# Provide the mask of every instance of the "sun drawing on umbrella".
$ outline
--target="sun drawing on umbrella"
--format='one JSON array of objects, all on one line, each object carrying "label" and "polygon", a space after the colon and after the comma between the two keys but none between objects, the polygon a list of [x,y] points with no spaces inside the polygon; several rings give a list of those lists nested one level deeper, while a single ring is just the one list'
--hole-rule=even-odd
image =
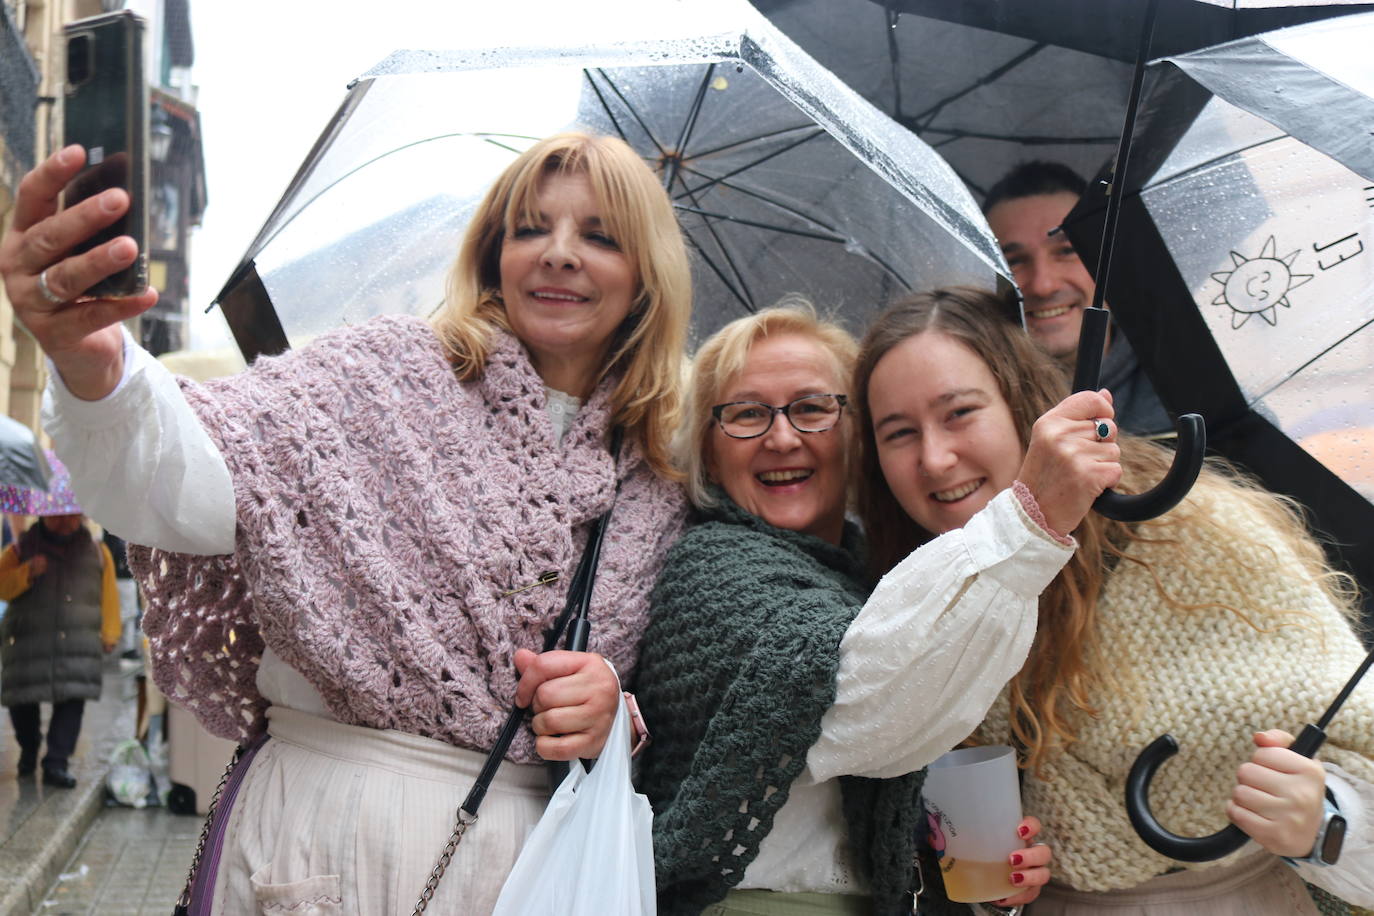
[{"label": "sun drawing on umbrella", "polygon": [[1237,330],[1246,323],[1252,315],[1258,315],[1273,327],[1277,322],[1277,306],[1292,307],[1286,297],[1288,292],[1312,279],[1312,274],[1294,274],[1291,268],[1301,250],[1296,250],[1281,258],[1277,256],[1276,239],[1270,235],[1258,257],[1249,259],[1234,250],[1229,253],[1234,265],[1232,270],[1212,273],[1210,277],[1223,285],[1223,291],[1212,301],[1213,305],[1228,305],[1232,310],[1232,327]]}]

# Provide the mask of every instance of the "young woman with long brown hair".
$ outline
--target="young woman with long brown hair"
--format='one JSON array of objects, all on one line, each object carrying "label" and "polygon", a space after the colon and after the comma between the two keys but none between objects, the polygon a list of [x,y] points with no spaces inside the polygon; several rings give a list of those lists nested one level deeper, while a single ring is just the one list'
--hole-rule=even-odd
[{"label": "young woman with long brown hair", "polygon": [[[1040,818],[1055,855],[1054,879],[1031,909],[1038,914],[1098,914],[1105,906],[1129,906],[1132,913],[1282,914],[1340,912],[1338,897],[1366,907],[1374,902],[1374,689],[1358,690],[1332,724],[1318,763],[1291,752],[1284,732],[1316,719],[1364,654],[1350,626],[1350,597],[1291,507],[1235,473],[1216,466],[1207,468],[1184,503],[1158,519],[1128,526],[1090,513],[1071,533],[1079,548],[1040,599],[1040,624],[1029,657],[973,737],[977,743],[1014,743],[1022,752],[1024,810]],[[893,306],[876,321],[862,344],[853,391],[861,429],[859,506],[878,574],[934,536],[958,528],[1008,485],[1038,416],[1065,395],[1064,378],[990,295],[964,288],[916,295]],[[1139,749],[1165,731],[1178,735],[1182,750],[1156,777],[1151,797],[1156,815],[1174,832],[1202,836],[1233,822],[1258,843],[1218,862],[1184,866],[1152,852],[1132,832],[1123,803],[1125,777]],[[1121,436],[1122,489],[1140,491],[1161,478],[1172,456],[1160,446]],[[1282,861],[1308,858],[1326,816],[1328,788],[1350,824],[1344,854],[1335,866]]]}]

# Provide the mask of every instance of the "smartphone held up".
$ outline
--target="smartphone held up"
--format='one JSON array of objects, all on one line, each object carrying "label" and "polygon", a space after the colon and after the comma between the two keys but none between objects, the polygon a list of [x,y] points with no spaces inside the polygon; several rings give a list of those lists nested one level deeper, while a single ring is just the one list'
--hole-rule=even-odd
[{"label": "smartphone held up", "polygon": [[130,207],[122,218],[81,245],[72,253],[79,253],[126,234],[138,244],[139,256],[128,268],[102,280],[83,294],[100,298],[140,295],[148,286],[148,257],[146,247],[148,235],[148,165],[147,150],[149,99],[144,67],[145,20],[130,11],[119,11],[75,21],[64,27],[67,52],[67,71],[63,119],[65,144],[79,143],[87,152],[87,164],[68,185],[62,196],[65,209],[112,188],[122,188],[130,195]]}]

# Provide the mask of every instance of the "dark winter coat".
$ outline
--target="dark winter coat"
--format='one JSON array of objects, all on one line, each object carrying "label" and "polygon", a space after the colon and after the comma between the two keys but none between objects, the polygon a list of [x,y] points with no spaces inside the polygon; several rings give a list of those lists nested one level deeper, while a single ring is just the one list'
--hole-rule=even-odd
[{"label": "dark winter coat", "polygon": [[42,524],[36,524],[21,536],[16,548],[21,562],[41,553],[47,557],[47,570],[32,581],[28,589],[13,599],[0,623],[0,706],[45,702],[53,703],[74,699],[98,699],[101,692],[102,646],[101,636],[103,559],[100,548],[83,527],[66,542],[51,535]]}]

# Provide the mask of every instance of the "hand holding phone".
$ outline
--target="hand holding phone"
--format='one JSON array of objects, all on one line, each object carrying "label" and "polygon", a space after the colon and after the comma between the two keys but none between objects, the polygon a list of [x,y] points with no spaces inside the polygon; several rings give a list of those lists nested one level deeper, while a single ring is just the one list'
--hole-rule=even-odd
[{"label": "hand holding phone", "polygon": [[137,316],[157,302],[157,292],[150,288],[130,297],[92,297],[85,293],[106,277],[130,267],[141,254],[134,240],[124,235],[79,254],[71,253],[76,245],[123,216],[129,205],[129,195],[114,188],[69,208],[58,209],[63,189],[85,167],[85,151],[75,144],[58,151],[26,175],[20,183],[9,226],[0,240],[0,275],[17,318],[49,356],[71,392],[81,399],[98,400],[113,390],[122,374],[123,339],[119,322]]},{"label": "hand holding phone", "polygon": [[140,314],[157,302],[157,292],[147,287],[146,142],[148,100],[142,65],[143,23],[131,13],[116,13],[71,23],[64,30],[68,38],[68,87],[63,117],[69,144],[35,167],[20,183],[9,226],[0,240],[0,275],[16,316],[52,360],[68,389],[79,398],[97,400],[112,392],[122,374],[123,339],[119,323]]}]

